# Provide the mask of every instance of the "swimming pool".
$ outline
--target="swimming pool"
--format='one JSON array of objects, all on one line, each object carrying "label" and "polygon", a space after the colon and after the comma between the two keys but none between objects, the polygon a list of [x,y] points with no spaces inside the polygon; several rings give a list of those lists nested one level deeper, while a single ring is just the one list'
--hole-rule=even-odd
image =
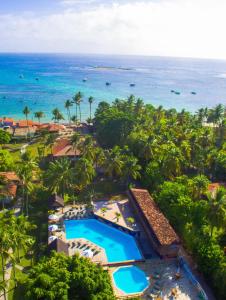
[{"label": "swimming pool", "polygon": [[139,260],[143,258],[136,243],[134,237],[110,226],[99,221],[95,219],[88,219],[84,220],[65,220],[66,239],[79,238],[84,238],[92,242],[105,249],[106,254],[108,262],[119,262],[131,260]]},{"label": "swimming pool", "polygon": [[127,267],[121,267],[116,270],[113,274],[113,277],[116,287],[122,291],[127,294],[133,294],[142,292],[149,286],[149,282],[147,278],[146,279],[146,275],[142,270],[135,266],[129,266]]}]

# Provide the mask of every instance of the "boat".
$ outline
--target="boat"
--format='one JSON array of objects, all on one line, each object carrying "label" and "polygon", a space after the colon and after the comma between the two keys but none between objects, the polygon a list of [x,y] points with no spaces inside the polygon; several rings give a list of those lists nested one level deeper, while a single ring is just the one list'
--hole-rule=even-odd
[{"label": "boat", "polygon": [[131,87],[135,87],[137,85],[135,83],[131,83],[130,86]]},{"label": "boat", "polygon": [[19,75],[20,80],[21,79],[25,78],[24,77],[23,74]]},{"label": "boat", "polygon": [[196,95],[197,93],[193,91],[191,93],[192,95]]},{"label": "boat", "polygon": [[175,93],[175,90],[171,90],[171,93]]},{"label": "boat", "polygon": [[112,84],[110,82],[106,82],[106,86],[110,86]]},{"label": "boat", "polygon": [[87,78],[83,78],[83,82],[86,82],[88,79]]},{"label": "boat", "polygon": [[180,92],[176,91],[175,92],[176,95],[180,95]]},{"label": "boat", "polygon": [[39,78],[34,79],[37,81],[39,81]]}]

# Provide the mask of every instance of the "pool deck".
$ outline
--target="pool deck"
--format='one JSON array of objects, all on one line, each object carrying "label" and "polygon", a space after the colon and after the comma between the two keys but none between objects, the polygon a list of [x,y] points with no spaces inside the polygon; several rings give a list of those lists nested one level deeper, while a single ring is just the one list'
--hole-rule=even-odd
[{"label": "pool deck", "polygon": [[[132,213],[130,204],[128,199],[122,199],[124,200],[114,201],[96,201],[94,204],[94,211],[95,215],[115,223],[130,230],[135,231],[139,231],[140,229],[138,224],[139,223],[135,221],[135,223],[131,226],[127,220],[127,218],[131,217],[135,219],[135,218],[133,213]],[[117,221],[116,214],[117,212],[121,215]],[[102,209],[104,208],[107,210],[103,213]]]},{"label": "pool deck", "polygon": [[[156,299],[169,300],[173,299],[182,300],[199,300],[198,292],[189,280],[185,273],[180,268],[180,277],[178,278],[175,276],[178,271],[178,267],[176,259],[170,259],[164,260],[159,258],[152,253],[151,258],[139,262],[134,261],[130,261],[112,264],[108,263],[105,251],[104,249],[88,240],[83,238],[73,239],[67,239],[64,230],[58,230],[52,234],[63,240],[63,241],[69,245],[69,256],[72,256],[77,253],[83,257],[83,251],[89,249],[91,250],[96,254],[90,259],[94,262],[102,265],[109,272],[114,292],[118,299],[127,299],[133,297],[138,296],[142,299]],[[140,230],[139,222],[135,218],[130,206],[128,199],[117,201],[98,201],[94,203],[94,214],[109,221],[117,224],[130,230],[136,231]],[[125,266],[128,265],[135,265],[144,271],[150,282],[149,287],[142,293],[131,295],[126,294],[116,287],[112,276],[113,272],[121,266]],[[63,215],[61,211],[55,212],[59,217],[61,225],[62,224],[66,213],[72,210],[82,210],[85,206],[80,205],[76,207],[70,206],[65,207]],[[150,253],[150,246],[147,242],[146,239],[141,230],[140,241],[143,252]],[[158,297],[153,295],[153,287],[157,285],[162,293],[162,295]],[[127,222],[127,217],[134,217],[136,225],[132,226]],[[120,213],[121,217],[116,221],[116,213]],[[176,293],[175,298],[172,297],[172,290]],[[106,212],[103,213],[102,208],[106,206]],[[84,217],[78,217],[81,219]]]},{"label": "pool deck", "polygon": [[[160,286],[160,291],[162,291],[162,296],[154,296],[153,294],[153,299],[158,299],[167,300],[172,299],[172,290],[176,291],[176,300],[197,300],[199,299],[197,290],[194,287],[189,281],[185,274],[180,269],[180,278],[176,279],[175,275],[177,272],[177,267],[176,260],[172,259],[167,261],[160,259],[150,259],[152,260],[147,260],[143,263],[134,263],[137,267],[144,271],[150,283],[149,287],[142,293],[137,294],[135,295],[141,297],[141,299],[151,299],[152,291],[154,285],[156,284]],[[112,282],[113,289],[115,294],[117,298],[121,299],[125,298],[129,298],[130,296],[126,294],[116,287],[112,275],[119,267],[112,267],[108,269]]]}]

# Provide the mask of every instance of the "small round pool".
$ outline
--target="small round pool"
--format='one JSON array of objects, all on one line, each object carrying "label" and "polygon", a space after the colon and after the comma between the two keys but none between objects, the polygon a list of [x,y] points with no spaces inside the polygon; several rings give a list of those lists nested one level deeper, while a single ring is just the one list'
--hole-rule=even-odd
[{"label": "small round pool", "polygon": [[130,266],[126,267],[121,267],[116,270],[113,274],[113,277],[116,287],[122,291],[127,294],[131,294],[140,293],[144,291],[148,286],[149,285],[149,281],[147,280],[146,275],[142,270],[135,266]]}]

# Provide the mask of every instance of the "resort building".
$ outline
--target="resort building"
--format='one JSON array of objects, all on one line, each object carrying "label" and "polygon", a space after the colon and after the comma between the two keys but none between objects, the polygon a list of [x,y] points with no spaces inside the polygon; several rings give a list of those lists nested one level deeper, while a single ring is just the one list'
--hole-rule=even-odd
[{"label": "resort building", "polygon": [[0,172],[0,177],[4,180],[6,184],[5,187],[0,190],[0,192],[3,198],[4,203],[9,203],[14,199],[16,198],[17,189],[20,182],[19,178],[18,177],[15,172]]},{"label": "resort building", "polygon": [[60,138],[62,139],[57,140],[53,147],[52,152],[52,157],[55,159],[66,157],[72,160],[75,160],[80,157],[81,153],[78,149],[75,150],[72,145],[69,139],[65,138]]},{"label": "resort building", "polygon": [[160,210],[157,205],[152,198],[147,190],[141,189],[130,189],[128,193],[129,198],[134,209],[134,211],[137,215],[142,226],[153,247],[158,254],[163,257],[176,257],[180,248],[180,242],[179,238],[172,227],[169,222]]}]

